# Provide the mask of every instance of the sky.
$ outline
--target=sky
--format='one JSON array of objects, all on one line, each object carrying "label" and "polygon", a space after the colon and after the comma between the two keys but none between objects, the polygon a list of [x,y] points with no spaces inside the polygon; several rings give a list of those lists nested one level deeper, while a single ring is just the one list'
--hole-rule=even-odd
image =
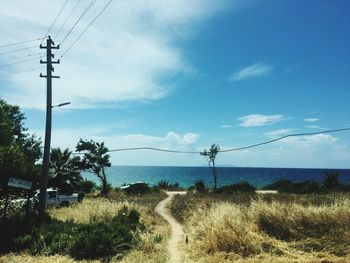
[{"label": "sky", "polygon": [[[46,1],[42,0],[1,0],[0,5],[0,97],[19,106],[26,116],[25,126],[43,139],[45,127],[46,80],[38,75],[46,73],[39,63],[41,51],[40,41],[53,23],[49,34],[60,49],[55,52],[55,59],[62,57],[59,64],[54,65],[54,74],[62,78],[53,80],[53,105],[68,101],[71,105],[53,109],[52,147],[70,148],[73,152],[80,138],[104,142],[109,149],[132,147],[155,147],[174,150],[201,151],[215,144],[224,149],[246,146],[294,133],[305,133],[350,127],[350,2],[345,0],[313,0],[305,1],[283,0],[114,0],[74,45],[70,46],[108,2],[108,0],[87,1],[69,0]],[[269,145],[227,153],[218,153],[217,165],[252,167],[350,168],[350,131],[288,138]],[[207,164],[204,158],[198,154],[177,154],[146,151],[111,152],[112,165],[149,165],[194,166]],[[79,21],[65,40],[66,35],[90,3],[94,3]],[[3,45],[34,39],[34,41],[12,46]],[[53,22],[64,5],[60,16]],[[30,47],[20,51],[13,50]]]}]

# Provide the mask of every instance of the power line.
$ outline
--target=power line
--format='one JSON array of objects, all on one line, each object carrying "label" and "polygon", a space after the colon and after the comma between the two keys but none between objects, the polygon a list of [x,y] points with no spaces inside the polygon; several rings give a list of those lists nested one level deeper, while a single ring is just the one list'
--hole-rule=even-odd
[{"label": "power line", "polygon": [[76,43],[83,35],[96,20],[107,8],[111,3],[114,0],[109,0],[109,1],[105,6],[95,17],[89,24],[82,32],[75,41],[73,41],[71,45],[64,51],[60,58],[62,58]]},{"label": "power line", "polygon": [[85,15],[88,11],[94,4],[97,0],[92,0],[85,10],[84,11],[80,16],[78,19],[71,28],[66,34],[60,43],[62,46],[63,44],[66,40],[73,30],[77,25],[80,21]]},{"label": "power line", "polygon": [[14,75],[26,72],[38,70],[43,68],[45,67],[39,67],[35,68],[32,68],[24,70],[12,72],[9,72],[4,74],[0,74],[0,76],[3,76]]},{"label": "power line", "polygon": [[[16,57],[10,56],[12,57],[7,57],[0,59],[0,63],[2,61],[5,61],[14,59],[18,59],[21,57]],[[40,53],[33,53],[21,56],[24,57],[31,57],[40,55],[43,53],[38,52]]]},{"label": "power line", "polygon": [[54,39],[57,39],[60,34],[62,31],[64,27],[74,12],[77,7],[81,1],[82,0],[78,0],[76,4],[73,9],[72,9],[70,13],[66,18],[64,22],[61,26],[56,35]]},{"label": "power line", "polygon": [[276,142],[290,137],[294,137],[307,136],[323,134],[339,132],[344,131],[349,131],[350,129],[350,128],[342,128],[344,129],[340,129],[328,130],[320,132],[304,133],[292,134],[280,137],[279,138],[264,142],[251,145],[243,147],[229,149],[223,150],[218,151],[220,152],[230,152],[234,151],[243,150],[247,149],[264,145]]},{"label": "power line", "polygon": [[41,40],[41,38],[37,38],[29,40],[19,42],[6,44],[2,45],[0,45],[0,48],[13,46],[22,44],[36,41]]},{"label": "power line", "polygon": [[30,49],[38,46],[36,45],[32,46],[30,46],[23,48],[12,50],[0,53],[0,57],[2,55],[4,55],[17,52],[24,50]]},{"label": "power line", "polygon": [[24,63],[34,60],[37,60],[40,56],[37,57],[28,59],[23,59],[16,62],[8,63],[9,64],[0,65],[0,69],[1,68],[17,64]]},{"label": "power line", "polygon": [[53,22],[44,36],[44,37],[41,38],[41,44],[42,44],[46,36],[48,36],[49,33],[54,25],[61,14],[62,12],[69,0],[66,0],[59,12]]},{"label": "power line", "polygon": [[178,153],[189,154],[187,153],[193,154],[197,154],[201,152],[193,151],[183,151],[173,150],[163,149],[151,147],[133,147],[131,148],[123,148],[111,150],[107,151],[109,152],[113,152],[126,151],[143,150],[150,150],[164,152],[174,153]]},{"label": "power line", "polygon": [[[217,151],[222,153],[227,152],[237,151],[247,149],[264,145],[276,142],[282,140],[286,138],[293,137],[307,136],[323,134],[340,132],[345,131],[350,131],[350,128],[343,128],[341,129],[337,129],[322,131],[323,132],[302,133],[292,134],[280,137],[276,139],[271,140],[255,144],[237,148],[225,149],[226,150],[221,150]],[[191,154],[199,154],[202,152],[198,151],[181,151],[165,149],[150,147],[132,147],[130,148],[122,148],[110,150],[107,152],[116,152],[127,151],[144,150],[148,150],[164,152],[172,153]],[[77,154],[83,154],[81,153],[74,153]]]}]

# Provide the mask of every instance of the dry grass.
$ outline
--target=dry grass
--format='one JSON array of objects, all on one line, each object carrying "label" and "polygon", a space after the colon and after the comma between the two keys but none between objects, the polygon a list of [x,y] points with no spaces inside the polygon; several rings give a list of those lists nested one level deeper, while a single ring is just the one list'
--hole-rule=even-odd
[{"label": "dry grass", "polygon": [[250,205],[225,202],[217,202],[210,205],[203,206],[195,211],[187,220],[186,231],[190,239],[189,245],[184,248],[187,258],[187,262],[304,262],[350,262],[350,198],[338,197],[331,204],[307,205],[274,201],[268,201],[260,199],[253,200]]},{"label": "dry grass", "polygon": [[84,263],[96,263],[101,261],[90,261],[92,260],[87,261],[85,260],[77,261],[67,256],[58,255],[52,256],[33,256],[26,254],[22,254],[18,255],[14,254],[10,254],[0,257],[0,263],[77,263],[75,262]]},{"label": "dry grass", "polygon": [[[51,216],[60,220],[67,220],[72,219],[76,222],[84,223],[88,222],[93,218],[100,220],[110,220],[119,210],[125,206],[129,208],[133,208],[140,212],[141,221],[145,224],[146,230],[141,235],[142,242],[140,246],[132,250],[121,259],[115,258],[110,262],[133,263],[137,263],[141,262],[150,263],[163,263],[167,262],[168,256],[166,249],[166,240],[170,233],[170,229],[167,225],[154,210],[154,206],[159,200],[163,198],[163,194],[157,196],[145,196],[145,198],[139,197],[118,198],[118,201],[104,198],[87,198],[81,203],[73,205],[69,207],[59,208],[53,208],[49,210]],[[30,263],[35,262],[51,262],[55,263],[68,262],[76,263],[95,262],[100,262],[99,260],[93,261],[79,261],[67,256],[60,255],[50,256],[34,256],[24,253],[19,255],[11,254],[0,256],[0,263],[11,262],[19,263],[26,262]]]}]

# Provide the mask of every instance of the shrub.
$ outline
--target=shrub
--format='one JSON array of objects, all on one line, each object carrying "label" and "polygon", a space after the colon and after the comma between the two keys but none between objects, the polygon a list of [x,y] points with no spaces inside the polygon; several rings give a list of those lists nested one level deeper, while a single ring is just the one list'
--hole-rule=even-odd
[{"label": "shrub", "polygon": [[282,193],[290,193],[303,194],[320,192],[321,191],[320,187],[318,183],[313,181],[306,181],[298,183],[294,183],[289,180],[280,180],[264,187],[262,188],[264,189],[273,190],[277,190]]},{"label": "shrub", "polygon": [[235,184],[227,185],[219,188],[214,192],[221,194],[221,193],[226,194],[230,194],[234,192],[253,192],[257,189],[249,183],[247,182],[240,182]]},{"label": "shrub", "polygon": [[168,190],[177,190],[181,189],[180,184],[178,182],[172,183],[171,183],[168,181],[163,180],[159,181],[156,185],[159,189]]},{"label": "shrub", "polygon": [[80,191],[83,191],[85,193],[90,193],[92,190],[97,188],[97,187],[96,183],[85,178],[83,178],[85,179],[81,181],[79,187]]},{"label": "shrub", "polygon": [[206,187],[203,181],[204,180],[198,180],[195,182],[195,186],[194,187],[197,192],[202,193],[206,191]]},{"label": "shrub", "polygon": [[156,186],[161,189],[168,189],[170,184],[169,181],[162,180],[158,182]]},{"label": "shrub", "polygon": [[[139,221],[139,213],[135,210],[130,210],[125,206],[110,221],[103,221],[93,220],[86,224],[77,223],[72,220],[62,221],[55,219],[49,219],[44,224],[36,225],[31,223],[29,229],[23,229],[22,222],[14,220],[7,223],[7,227],[22,228],[15,233],[9,233],[7,239],[12,246],[7,246],[8,250],[11,249],[15,252],[26,250],[34,255],[41,254],[51,255],[56,254],[64,254],[69,255],[77,259],[86,259],[109,258],[117,254],[123,254],[124,252],[137,245],[140,240],[137,231],[145,227]],[[1,246],[2,252],[4,248]]]},{"label": "shrub", "polygon": [[339,172],[327,172],[325,176],[323,184],[324,188],[328,190],[333,189],[340,186],[340,184],[338,180],[339,174]]},{"label": "shrub", "polygon": [[129,186],[129,187],[124,189],[124,190],[126,194],[135,195],[143,195],[151,192],[151,188],[145,183],[136,183]]}]

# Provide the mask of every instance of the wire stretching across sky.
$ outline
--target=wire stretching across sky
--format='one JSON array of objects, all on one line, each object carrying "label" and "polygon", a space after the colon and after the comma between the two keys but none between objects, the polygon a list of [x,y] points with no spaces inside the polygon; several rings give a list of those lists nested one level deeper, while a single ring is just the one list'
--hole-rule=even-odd
[{"label": "wire stretching across sky", "polygon": [[48,35],[53,27],[57,21],[62,12],[69,0],[66,0],[59,12],[51,25],[45,34],[42,38],[41,40],[41,44],[42,44],[44,40]]},{"label": "wire stretching across sky", "polygon": [[[218,151],[219,152],[223,153],[228,152],[238,151],[247,149],[261,146],[279,141],[288,138],[292,137],[309,136],[322,134],[333,133],[339,132],[350,131],[350,128],[341,128],[343,129],[338,129],[328,130],[320,132],[302,133],[292,134],[284,136],[271,140],[259,143],[237,148],[226,149]],[[130,148],[123,148],[110,150],[107,152],[117,152],[126,151],[145,150],[149,150],[163,152],[173,153],[190,154],[199,154],[202,152],[198,151],[181,151],[164,149],[151,147],[132,147]]]},{"label": "wire stretching across sky", "polygon": [[41,40],[41,38],[37,38],[29,40],[19,42],[6,44],[2,45],[0,45],[0,48],[9,47],[23,44],[27,43]]},{"label": "wire stretching across sky", "polygon": [[64,22],[59,29],[55,37],[53,38],[56,39],[57,39],[60,34],[64,28],[66,24],[69,20],[72,15],[81,1],[82,0],[78,0],[73,8],[69,14],[66,18]]},{"label": "wire stretching across sky", "polygon": [[61,58],[72,48],[83,35],[89,28],[97,19],[107,8],[111,3],[114,0],[109,0],[102,10],[97,14],[94,18],[82,32],[72,43],[63,53],[60,57]]},{"label": "wire stretching across sky", "polygon": [[77,25],[80,21],[85,15],[94,4],[97,0],[92,0],[80,16],[70,29],[63,38],[60,42],[60,45],[63,45],[65,41],[66,41],[68,37],[72,32],[73,30]]}]

